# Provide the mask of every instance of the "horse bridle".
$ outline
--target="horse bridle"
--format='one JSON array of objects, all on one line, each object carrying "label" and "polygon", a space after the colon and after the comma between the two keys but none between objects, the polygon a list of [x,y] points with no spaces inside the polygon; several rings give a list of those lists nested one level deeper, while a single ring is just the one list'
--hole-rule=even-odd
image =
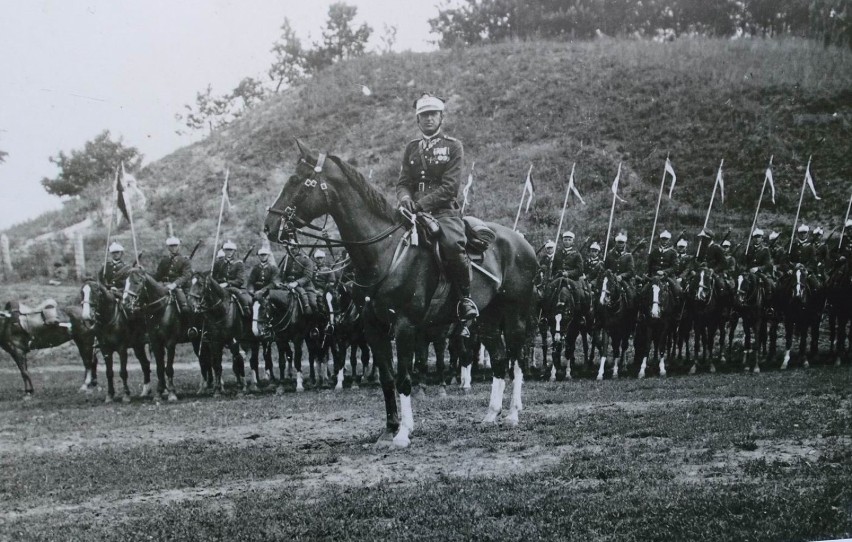
[{"label": "horse bridle", "polygon": [[[150,313],[151,315],[156,309],[160,309],[156,306],[162,303],[164,308],[167,305],[169,300],[169,296],[168,294],[137,308],[138,310],[144,314]],[[143,274],[140,290],[138,293],[133,291],[125,287],[124,294],[132,299],[131,310],[132,310],[135,304],[139,301],[142,291],[147,289],[146,279]]]},{"label": "horse bridle", "polygon": [[[90,302],[89,300],[90,309],[94,314],[94,320],[104,327],[114,326],[122,314],[123,310],[120,302],[114,303],[114,308],[112,318],[107,322],[101,322],[101,312],[99,311],[100,303],[100,297],[104,295],[112,295],[108,292],[104,294],[99,285],[94,286],[90,283],[90,292],[97,289],[99,293],[98,302],[93,302],[91,299],[91,292],[90,295]],[[81,305],[85,305],[85,302],[81,300]]]}]

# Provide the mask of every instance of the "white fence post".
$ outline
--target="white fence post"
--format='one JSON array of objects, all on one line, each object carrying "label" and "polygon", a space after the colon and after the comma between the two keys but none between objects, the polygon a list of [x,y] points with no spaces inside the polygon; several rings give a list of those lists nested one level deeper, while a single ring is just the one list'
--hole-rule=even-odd
[{"label": "white fence post", "polygon": [[2,267],[4,275],[7,279],[11,279],[14,271],[12,267],[8,236],[5,233],[0,236],[0,258],[2,258]]},{"label": "white fence post", "polygon": [[86,268],[84,248],[84,239],[82,233],[78,232],[75,238],[74,250],[75,256],[75,264],[76,276],[78,280],[82,280],[86,274]]}]

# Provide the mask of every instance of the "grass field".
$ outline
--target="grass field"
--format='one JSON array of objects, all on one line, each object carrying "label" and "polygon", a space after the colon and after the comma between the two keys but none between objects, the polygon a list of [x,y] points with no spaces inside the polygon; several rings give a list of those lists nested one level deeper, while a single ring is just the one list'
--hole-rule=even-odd
[{"label": "grass field", "polygon": [[[539,539],[614,540],[807,540],[852,536],[852,439],[850,435],[852,372],[848,366],[747,375],[736,373],[645,380],[528,382],[520,427],[481,426],[490,386],[480,378],[469,396],[452,389],[445,399],[431,391],[414,405],[416,427],[411,448],[401,452],[373,446],[384,419],[380,389],[369,386],[336,394],[329,391],[241,396],[233,394],[220,399],[194,396],[195,369],[177,373],[181,402],[156,405],[149,399],[105,406],[102,394],[77,394],[80,374],[55,367],[72,361],[45,358],[34,376],[37,398],[21,402],[19,376],[4,370],[0,390],[0,540],[263,540],[267,539],[402,540]],[[141,373],[130,374],[132,388],[139,389]]]}]

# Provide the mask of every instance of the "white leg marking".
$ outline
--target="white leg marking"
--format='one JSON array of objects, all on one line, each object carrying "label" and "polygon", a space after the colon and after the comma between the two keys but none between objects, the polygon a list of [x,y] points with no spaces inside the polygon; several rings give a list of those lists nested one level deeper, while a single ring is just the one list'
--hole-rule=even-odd
[{"label": "white leg marking", "polygon": [[665,377],[667,373],[665,365],[665,356],[661,354],[659,363],[660,377]]},{"label": "white leg marking", "polygon": [[342,367],[338,372],[337,375],[337,382],[335,387],[335,391],[341,391],[343,388],[344,375],[344,371]]},{"label": "white leg marking", "polygon": [[494,377],[492,380],[492,388],[487,412],[485,418],[483,419],[483,423],[494,423],[496,420],[502,409],[503,392],[505,387],[505,381],[506,380]]},{"label": "white leg marking", "polygon": [[303,392],[304,390],[303,383],[303,379],[301,371],[296,372],[296,391],[299,392]]},{"label": "white leg marking", "polygon": [[600,359],[600,363],[599,370],[597,375],[597,379],[598,381],[603,380],[604,376],[605,365],[606,361],[606,357],[602,356]]},{"label": "white leg marking", "polygon": [[645,373],[647,366],[647,356],[643,357],[638,376],[641,379],[645,377]]},{"label": "white leg marking", "polygon": [[788,348],[785,352],[785,355],[782,363],[780,367],[781,371],[787,369],[791,356],[790,352],[792,351]]}]

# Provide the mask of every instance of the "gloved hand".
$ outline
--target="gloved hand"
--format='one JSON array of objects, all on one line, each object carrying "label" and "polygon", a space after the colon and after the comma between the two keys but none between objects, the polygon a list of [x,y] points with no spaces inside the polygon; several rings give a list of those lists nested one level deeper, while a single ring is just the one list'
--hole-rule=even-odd
[{"label": "gloved hand", "polygon": [[166,284],[166,288],[171,291],[172,289],[173,291],[176,287],[176,284],[173,282],[171,282]]},{"label": "gloved hand", "polygon": [[407,218],[403,215],[402,210],[406,211],[413,214],[419,211],[419,205],[411,199],[403,199],[399,204],[399,213],[402,218]]},{"label": "gloved hand", "polygon": [[223,283],[219,283],[219,286],[223,288],[227,287],[228,285],[228,283],[226,282],[221,282]]},{"label": "gloved hand", "polygon": [[568,271],[564,270],[561,273],[562,277],[567,278],[568,278]]},{"label": "gloved hand", "polygon": [[757,267],[753,267],[749,269],[751,273],[755,273],[757,272],[759,268]]},{"label": "gloved hand", "polygon": [[664,277],[665,276],[665,272],[661,270],[658,270],[656,273],[656,275],[660,277]]},{"label": "gloved hand", "polygon": [[288,283],[287,286],[288,288],[293,289],[297,287],[298,285],[299,284],[295,281]]}]

